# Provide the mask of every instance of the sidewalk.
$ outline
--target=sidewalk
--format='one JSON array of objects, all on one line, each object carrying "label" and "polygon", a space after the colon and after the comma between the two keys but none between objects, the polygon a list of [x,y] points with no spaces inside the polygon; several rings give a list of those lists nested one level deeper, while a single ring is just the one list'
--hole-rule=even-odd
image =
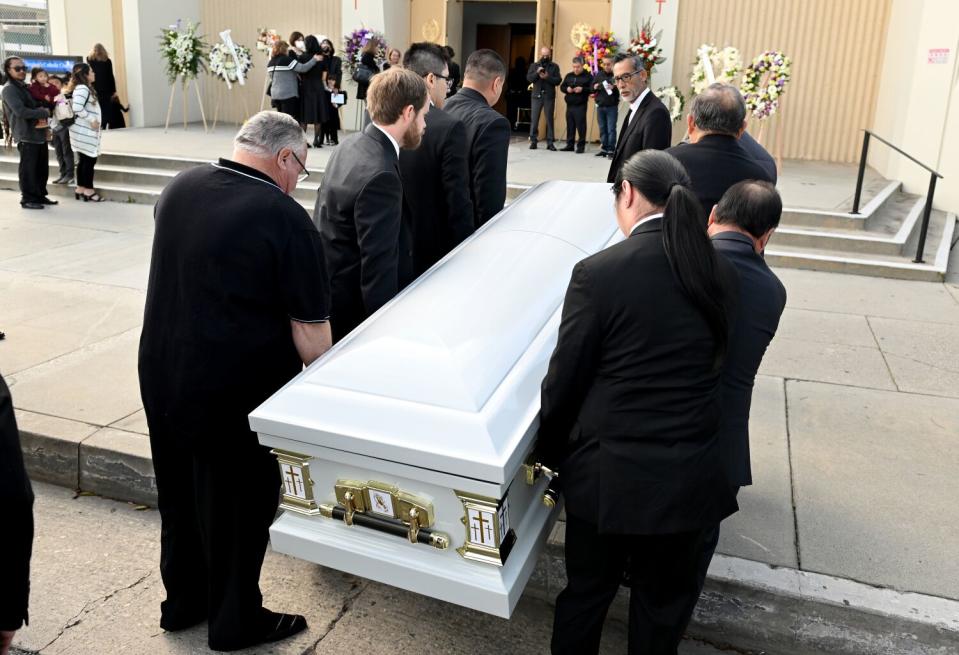
[{"label": "sidewalk", "polygon": [[[741,511],[724,524],[719,552],[735,559],[721,560],[712,579],[725,583],[750,562],[858,582],[857,590],[879,587],[894,590],[884,601],[909,607],[915,597],[894,595],[904,591],[959,602],[959,447],[959,278],[941,285],[792,270],[780,270],[790,298],[778,334],[766,356],[754,397],[751,427],[755,485],[740,493]],[[139,205],[67,203],[41,213],[19,209],[15,192],[0,192],[0,327],[8,336],[0,345],[0,367],[10,386],[24,437],[24,447],[35,478],[149,504],[153,497],[148,441],[138,393],[136,356],[152,232],[152,208]],[[959,636],[959,610],[950,625],[933,616],[932,621]],[[815,624],[790,628],[815,632]]]}]

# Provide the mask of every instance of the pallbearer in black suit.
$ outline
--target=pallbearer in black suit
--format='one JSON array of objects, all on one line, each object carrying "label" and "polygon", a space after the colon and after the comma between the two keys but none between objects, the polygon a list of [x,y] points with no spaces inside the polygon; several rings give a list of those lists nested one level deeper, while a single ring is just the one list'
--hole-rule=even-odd
[{"label": "pallbearer in black suit", "polygon": [[698,594],[698,569],[708,529],[737,509],[735,498],[723,475],[717,435],[720,418],[720,372],[728,349],[729,327],[735,318],[735,271],[716,255],[699,221],[700,209],[681,165],[672,157],[656,150],[636,154],[619,172],[614,187],[617,221],[627,239],[576,264],[565,299],[557,343],[543,384],[537,455],[550,468],[557,468],[566,500],[567,523],[565,551],[568,585],[557,598],[552,647],[554,654],[586,655],[598,652],[603,622],[628,565],[631,581],[629,652],[646,655],[675,654]]},{"label": "pallbearer in black suit", "polygon": [[339,340],[396,295],[413,277],[411,228],[403,220],[404,195],[398,161],[401,148],[416,149],[421,142],[425,128],[425,116],[429,109],[427,85],[419,75],[398,66],[373,77],[366,98],[372,124],[343,140],[329,161],[317,199],[314,215],[322,238],[331,290],[331,322],[334,342]]},{"label": "pallbearer in black suit", "polygon": [[561,84],[560,88],[566,96],[566,105],[567,141],[563,151],[572,151],[574,147],[574,140],[577,133],[579,137],[576,147],[576,151],[579,155],[585,151],[587,123],[587,105],[589,96],[592,92],[592,75],[584,67],[584,61],[582,57],[574,57],[572,61],[573,70],[566,75]]},{"label": "pallbearer in black suit", "polygon": [[0,653],[6,653],[12,641],[15,632],[28,622],[29,574],[34,532],[33,513],[34,496],[24,465],[12,400],[6,383],[0,375],[0,521],[3,536],[0,540],[0,559],[3,569],[2,581],[0,585]]},{"label": "pallbearer in black suit", "polygon": [[[740,307],[732,334],[729,351],[723,370],[721,390],[722,412],[719,435],[720,447],[728,481],[736,494],[740,487],[752,484],[748,425],[754,381],[767,347],[776,333],[786,302],[786,291],[782,283],[764,261],[762,252],[780,221],[782,206],[779,194],[770,183],[758,181],[744,181],[733,185],[723,196],[710,213],[708,231],[715,249],[736,268],[739,275]],[[709,535],[700,568],[700,588],[704,582],[708,567],[719,538],[719,525]]]},{"label": "pallbearer in black suit", "polygon": [[758,159],[743,147],[740,139],[746,128],[746,104],[739,90],[730,85],[715,83],[693,98],[687,118],[688,142],[668,149],[685,167],[690,176],[694,190],[703,208],[703,226],[713,207],[730,187],[743,180],[758,180],[771,182],[775,179]]},{"label": "pallbearer in black suit", "polygon": [[614,80],[622,99],[629,103],[629,109],[620,131],[608,173],[607,182],[615,182],[618,171],[630,157],[641,150],[650,149],[664,150],[670,146],[672,129],[669,111],[665,106],[651,91],[648,85],[648,74],[641,60],[634,55],[620,54],[615,57],[613,66]]},{"label": "pallbearer in black suit", "polygon": [[450,80],[448,61],[444,49],[433,43],[413,43],[403,57],[403,67],[421,76],[429,89],[431,108],[426,115],[426,129],[420,147],[414,150],[402,150],[399,159],[404,191],[404,223],[412,226],[413,270],[415,276],[423,273],[473,232],[473,209],[469,194],[469,172],[467,162],[466,133],[462,122],[443,111]]},{"label": "pallbearer in black suit", "polygon": [[470,193],[474,211],[474,225],[478,228],[499,212],[505,204],[506,190],[506,170],[510,131],[509,121],[493,108],[501,95],[507,72],[505,63],[495,51],[484,49],[473,52],[467,60],[462,90],[446,103],[445,110],[451,115],[465,123],[470,177]]}]

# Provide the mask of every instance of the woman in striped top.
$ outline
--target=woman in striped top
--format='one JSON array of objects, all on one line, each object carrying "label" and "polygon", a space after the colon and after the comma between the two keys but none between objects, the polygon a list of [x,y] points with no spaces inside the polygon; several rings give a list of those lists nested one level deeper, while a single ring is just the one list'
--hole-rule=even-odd
[{"label": "woman in striped top", "polygon": [[69,129],[72,148],[78,156],[76,171],[77,184],[74,197],[79,200],[99,202],[103,199],[93,186],[94,167],[100,152],[101,110],[94,85],[95,75],[89,64],[81,63],[73,67],[71,79],[66,92],[72,94],[72,106],[75,116],[74,122]]}]

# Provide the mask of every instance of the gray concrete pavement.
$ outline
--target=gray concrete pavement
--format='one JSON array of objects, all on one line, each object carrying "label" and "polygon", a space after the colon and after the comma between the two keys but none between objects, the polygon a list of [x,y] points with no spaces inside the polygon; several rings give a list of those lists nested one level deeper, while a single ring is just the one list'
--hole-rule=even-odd
[{"label": "gray concrete pavement", "polygon": [[[959,518],[954,507],[959,405],[959,278],[953,276],[943,285],[794,270],[779,270],[790,297],[779,334],[769,349],[757,386],[751,427],[755,485],[740,492],[741,512],[725,523],[719,552],[757,562],[820,573],[918,593],[959,600],[959,572],[952,554],[959,551]],[[138,489],[135,499],[150,500],[152,478],[145,424],[136,386],[136,344],[142,313],[153,217],[149,207],[114,203],[92,204],[69,201],[40,213],[20,210],[15,192],[0,192],[0,327],[9,336],[0,345],[0,369],[10,384],[34,474],[60,483],[123,496],[123,485]],[[319,589],[333,583],[325,578],[312,583]],[[136,589],[156,584],[148,577]]]},{"label": "gray concrete pavement", "polygon": [[[159,559],[159,517],[156,511],[93,496],[75,497],[66,489],[41,483],[35,486],[37,535],[32,566],[31,624],[16,634],[14,645],[23,651],[45,655],[81,655],[113,653],[147,653],[151,655],[207,653],[205,624],[181,633],[166,633],[158,627],[159,604],[164,595],[157,568]],[[303,613],[311,626],[307,632],[276,645],[256,647],[239,653],[273,654],[384,655],[407,652],[473,655],[482,652],[511,653],[547,653],[553,609],[541,600],[523,599],[511,620],[507,621],[268,552],[260,581],[266,605],[279,611]],[[605,629],[602,654],[624,653],[626,645],[626,625],[610,618]],[[719,655],[720,651],[700,642],[686,641],[680,651],[684,655]]]}]

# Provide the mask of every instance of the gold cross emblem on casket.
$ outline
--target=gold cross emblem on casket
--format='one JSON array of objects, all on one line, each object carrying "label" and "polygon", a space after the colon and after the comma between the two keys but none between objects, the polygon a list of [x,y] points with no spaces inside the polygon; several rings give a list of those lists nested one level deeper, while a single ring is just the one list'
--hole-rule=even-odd
[{"label": "gold cross emblem on casket", "polygon": [[483,536],[485,532],[488,536],[489,540],[492,541],[491,528],[491,521],[485,520],[483,512],[478,511],[476,515],[477,517],[476,522],[478,526],[474,524],[472,527],[473,535],[473,542],[485,543],[487,539]]},{"label": "gold cross emblem on casket", "polygon": [[288,464],[285,473],[288,493],[295,495],[300,495],[302,492],[302,476],[298,474],[292,465]]}]

